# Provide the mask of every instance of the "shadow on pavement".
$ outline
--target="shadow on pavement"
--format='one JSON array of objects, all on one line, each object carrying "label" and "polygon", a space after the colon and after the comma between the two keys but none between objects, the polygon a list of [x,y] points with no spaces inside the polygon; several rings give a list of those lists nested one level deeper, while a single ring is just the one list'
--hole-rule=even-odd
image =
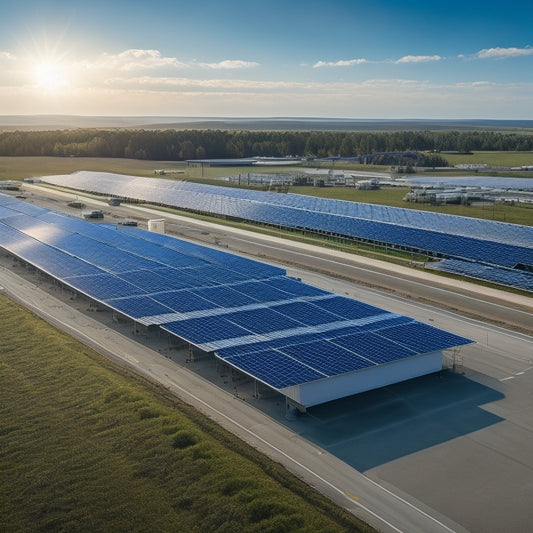
[{"label": "shadow on pavement", "polygon": [[394,385],[310,408],[307,414],[287,425],[307,439],[315,443],[360,471],[364,471],[424,449],[476,431],[504,420],[483,409],[482,405],[502,399],[504,395],[498,391],[463,376],[447,371],[437,374],[433,374]]}]

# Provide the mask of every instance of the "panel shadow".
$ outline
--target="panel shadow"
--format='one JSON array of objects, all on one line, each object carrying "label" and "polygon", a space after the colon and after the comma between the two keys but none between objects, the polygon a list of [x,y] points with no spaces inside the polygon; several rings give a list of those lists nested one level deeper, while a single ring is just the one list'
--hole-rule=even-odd
[{"label": "panel shadow", "polygon": [[433,374],[313,407],[309,409],[307,414],[290,424],[291,428],[360,471],[364,471],[424,449],[476,431],[499,422],[504,419],[483,409],[482,405],[502,399],[504,394],[461,375],[446,371],[437,374]]}]

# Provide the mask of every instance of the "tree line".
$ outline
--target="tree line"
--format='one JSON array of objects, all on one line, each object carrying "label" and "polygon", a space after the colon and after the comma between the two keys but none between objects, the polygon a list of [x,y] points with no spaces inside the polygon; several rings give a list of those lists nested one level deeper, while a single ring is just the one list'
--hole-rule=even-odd
[{"label": "tree line", "polygon": [[131,130],[77,129],[53,131],[13,131],[0,133],[0,156],[71,156],[131,158],[153,160],[180,160],[210,158],[221,158],[305,156],[322,157],[332,156],[351,157],[367,154],[414,151],[456,151],[460,152],[477,151],[533,151],[533,135],[487,131],[462,132],[456,131],[335,132],[331,131],[248,131],[196,130]]}]

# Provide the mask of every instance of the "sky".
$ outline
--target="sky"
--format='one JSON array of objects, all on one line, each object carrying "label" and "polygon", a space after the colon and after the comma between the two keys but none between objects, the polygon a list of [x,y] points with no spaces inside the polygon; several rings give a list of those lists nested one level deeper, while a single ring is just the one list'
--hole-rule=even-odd
[{"label": "sky", "polygon": [[313,117],[379,119],[472,119],[533,119],[533,2],[529,0],[498,1],[490,0],[435,1],[427,0],[267,0],[89,0],[2,0],[0,7],[0,115],[63,114],[94,116],[271,117]]}]

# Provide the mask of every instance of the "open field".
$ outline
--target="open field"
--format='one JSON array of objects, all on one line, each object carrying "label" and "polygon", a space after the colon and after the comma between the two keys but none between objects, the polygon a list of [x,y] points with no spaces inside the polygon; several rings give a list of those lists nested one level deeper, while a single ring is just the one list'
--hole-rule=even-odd
[{"label": "open field", "polygon": [[512,167],[533,165],[533,152],[474,152],[471,154],[449,154],[443,153],[439,155],[448,161],[450,165],[467,164],[486,164],[490,166],[505,166]]},{"label": "open field", "polygon": [[153,176],[156,168],[174,168],[182,170],[186,169],[186,164],[182,162],[161,162],[130,159],[104,158],[48,157],[0,157],[0,180],[21,180],[26,178],[44,175],[67,174],[82,170],[101,171],[142,176]]},{"label": "open field", "polygon": [[2,394],[1,423],[2,461],[1,530],[6,532],[41,531],[273,531],[371,531],[352,516],[334,505],[292,475],[160,388],[110,363],[88,348],[56,330],[6,298],[0,296],[0,318],[5,333],[0,341]]}]

